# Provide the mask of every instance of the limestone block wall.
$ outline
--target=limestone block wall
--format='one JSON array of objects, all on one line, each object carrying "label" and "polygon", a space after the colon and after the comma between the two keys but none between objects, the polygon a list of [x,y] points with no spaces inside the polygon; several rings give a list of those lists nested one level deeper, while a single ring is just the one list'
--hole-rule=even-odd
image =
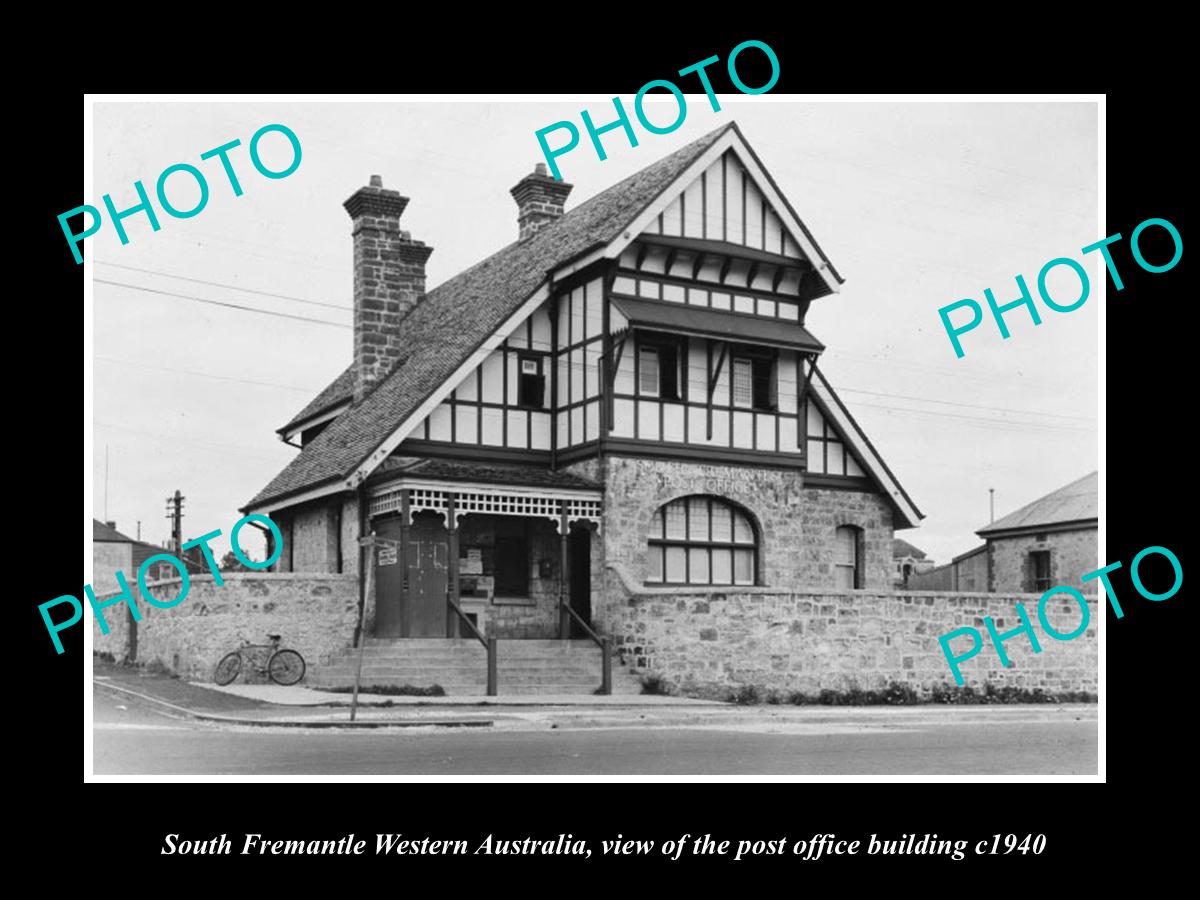
[{"label": "limestone block wall", "polygon": [[[143,619],[137,624],[137,662],[146,663],[158,661],[189,680],[209,681],[218,660],[246,640],[265,644],[268,632],[282,635],[282,644],[300,652],[310,666],[329,662],[334,654],[351,644],[357,619],[359,594],[357,576],[345,574],[223,573],[224,584],[217,587],[211,575],[191,575],[188,596],[170,610],[153,607],[142,598],[136,585],[130,585]],[[119,661],[128,651],[127,605],[123,602],[104,609],[111,633],[102,636],[98,622],[93,618],[93,650],[111,652]],[[181,581],[174,579],[146,584],[147,590],[161,603],[178,597]]]},{"label": "limestone block wall", "polygon": [[[892,681],[908,683],[924,693],[939,684],[956,684],[937,637],[961,626],[977,627],[983,635],[983,651],[961,666],[967,684],[978,688],[987,683],[1060,691],[1097,691],[1097,610],[1095,598],[1088,598],[1090,623],[1084,635],[1069,641],[1056,640],[1043,631],[1037,619],[1038,595],[864,590],[841,592],[814,592],[751,588],[708,591],[642,587],[617,565],[608,583],[622,595],[607,623],[623,662],[639,673],[653,672],[687,689],[744,685],[811,692],[827,689],[880,689]],[[999,633],[1019,626],[1015,602],[1022,602],[1042,649],[1035,655],[1026,635],[1017,635],[1003,643],[1013,665],[1004,668],[989,641],[982,617],[992,615]],[[1063,634],[1077,629],[1083,612],[1075,600],[1063,596],[1047,603],[1048,623]],[[962,636],[951,645],[960,654],[972,644]]]}]

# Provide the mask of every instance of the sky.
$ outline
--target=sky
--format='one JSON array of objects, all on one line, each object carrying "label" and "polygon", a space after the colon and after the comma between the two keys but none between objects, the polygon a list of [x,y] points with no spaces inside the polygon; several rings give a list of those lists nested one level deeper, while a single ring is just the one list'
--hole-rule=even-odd
[{"label": "sky", "polygon": [[[595,96],[538,102],[99,102],[93,110],[93,206],[108,192],[118,211],[137,204],[133,183],[140,178],[151,196],[160,171],[180,162],[204,171],[211,192],[206,208],[190,219],[161,218],[157,233],[141,213],[124,220],[130,243],[121,245],[110,220],[85,244],[93,279],[93,415],[91,515],[158,544],[169,538],[165,499],[177,489],[184,493],[184,539],[219,529],[218,559],[240,508],[298,453],[274,433],[350,363],[353,272],[350,221],[340,204],[373,175],[411,199],[400,226],[435,249],[427,267],[429,289],[516,239],[518,220],[509,189],[543,159],[534,132],[588,108],[598,125],[611,119],[612,99]],[[1078,250],[1104,236],[1097,215],[1097,112],[1095,103],[841,103],[767,95],[720,96],[721,110],[690,94],[685,124],[669,136],[638,131],[639,145],[632,149],[619,129],[604,136],[608,159],[600,161],[586,140],[557,162],[573,188],[568,209],[697,137],[734,120],[844,279],[840,293],[813,302],[806,325],[827,347],[819,366],[923,514],[921,527],[897,533],[942,563],[980,543],[974,532],[989,521],[989,489],[994,489],[996,518],[1096,469],[1101,261]],[[1005,341],[986,312],[985,287],[1003,304],[1020,296],[1015,276],[1022,273],[1036,298],[1038,270],[1056,256],[1081,260],[1092,278],[1092,296],[1073,313],[1055,313],[1038,302],[1041,326],[1022,308],[1005,315],[1012,336]],[[294,174],[272,181],[255,172],[246,149],[255,130],[279,122],[295,131],[304,155]],[[957,359],[937,310],[966,297],[985,307],[985,322],[962,337],[965,357]],[[200,154],[235,139],[243,143],[229,154],[245,193],[235,197],[216,159],[200,161]],[[264,165],[282,170],[292,158],[286,139],[271,133],[260,144]],[[1048,279],[1050,295],[1065,304],[1078,297],[1079,281],[1063,266]],[[167,194],[177,208],[192,208],[199,194],[187,175],[172,175]],[[155,291],[270,311],[316,322],[197,302]],[[650,121],[667,123],[676,108],[647,103]],[[261,559],[263,542],[254,536],[246,546]]]}]

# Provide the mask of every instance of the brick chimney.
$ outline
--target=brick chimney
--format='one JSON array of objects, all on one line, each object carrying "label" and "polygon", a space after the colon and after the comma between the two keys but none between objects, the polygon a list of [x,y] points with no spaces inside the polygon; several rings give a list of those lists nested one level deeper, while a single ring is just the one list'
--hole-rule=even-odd
[{"label": "brick chimney", "polygon": [[574,186],[548,176],[545,164],[537,163],[533,173],[526,176],[511,189],[511,193],[518,206],[519,239],[524,240],[563,215],[565,201]]},{"label": "brick chimney", "polygon": [[358,402],[389,373],[400,357],[401,322],[423,297],[426,283],[425,265],[433,249],[422,242],[412,240],[408,232],[399,230],[400,218],[409,201],[396,191],[383,188],[381,176],[372,175],[368,186],[359,189],[343,205],[352,220],[354,264],[354,401]]}]

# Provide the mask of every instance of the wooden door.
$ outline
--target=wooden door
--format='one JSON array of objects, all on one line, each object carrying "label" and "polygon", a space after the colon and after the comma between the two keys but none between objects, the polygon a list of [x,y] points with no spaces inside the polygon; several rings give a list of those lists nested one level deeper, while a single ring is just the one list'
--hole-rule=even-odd
[{"label": "wooden door", "polygon": [[419,514],[414,517],[409,533],[407,568],[407,599],[402,631],[404,637],[446,637],[446,622],[448,575],[448,535],[440,517],[432,514],[424,515]]},{"label": "wooden door", "polygon": [[400,557],[401,520],[397,515],[375,520],[374,524],[377,540],[374,548],[375,582],[375,618],[374,635],[381,638],[396,638],[402,636],[403,570]]}]

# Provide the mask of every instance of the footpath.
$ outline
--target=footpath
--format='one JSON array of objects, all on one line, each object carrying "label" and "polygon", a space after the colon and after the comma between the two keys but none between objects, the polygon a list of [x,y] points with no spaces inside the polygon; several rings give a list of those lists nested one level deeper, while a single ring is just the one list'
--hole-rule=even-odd
[{"label": "footpath", "polygon": [[655,727],[819,734],[917,730],[937,725],[1008,725],[1052,721],[1097,721],[1099,708],[1094,704],[961,706],[943,705],[848,707],[774,705],[739,706],[721,702],[655,695],[582,695],[409,697],[360,694],[355,722],[349,721],[350,695],[294,686],[233,684],[225,687],[197,684],[129,668],[95,662],[94,687],[113,698],[146,706],[168,717],[227,727],[314,729],[407,729],[482,728],[506,730]]}]

